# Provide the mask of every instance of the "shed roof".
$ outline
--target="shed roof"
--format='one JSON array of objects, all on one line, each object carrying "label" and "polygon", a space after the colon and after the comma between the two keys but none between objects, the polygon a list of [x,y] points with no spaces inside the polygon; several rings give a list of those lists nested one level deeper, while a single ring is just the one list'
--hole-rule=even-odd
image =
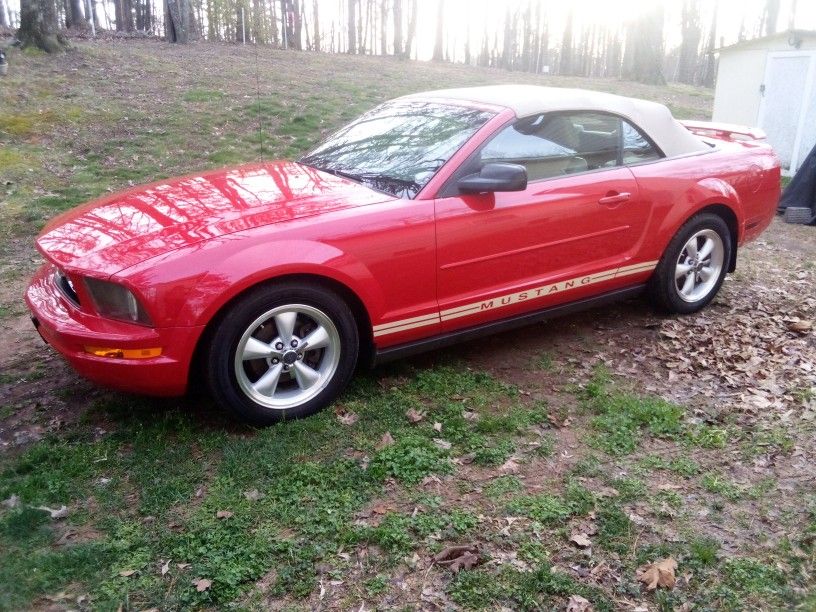
[{"label": "shed roof", "polygon": [[728,52],[747,48],[760,46],[764,43],[782,39],[791,39],[792,36],[799,40],[808,39],[812,39],[816,40],[816,31],[812,30],[791,29],[778,32],[766,36],[744,40],[736,43],[718,48],[714,50],[715,53]]}]

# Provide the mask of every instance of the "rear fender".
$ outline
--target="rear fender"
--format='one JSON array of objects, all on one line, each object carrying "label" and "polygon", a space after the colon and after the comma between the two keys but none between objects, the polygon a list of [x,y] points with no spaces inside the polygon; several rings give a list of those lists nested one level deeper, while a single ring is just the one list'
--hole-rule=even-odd
[{"label": "rear fender", "polygon": [[658,256],[661,257],[669,243],[685,222],[694,216],[709,209],[712,213],[721,214],[725,208],[733,214],[733,219],[725,219],[729,226],[734,225],[733,230],[735,239],[732,248],[732,260],[729,265],[731,272],[735,266],[737,245],[741,243],[744,233],[744,215],[742,203],[738,193],[731,184],[720,178],[712,177],[700,180],[681,197],[687,202],[695,202],[694,207],[680,206],[672,206],[668,213],[663,219],[654,235],[661,237]]}]

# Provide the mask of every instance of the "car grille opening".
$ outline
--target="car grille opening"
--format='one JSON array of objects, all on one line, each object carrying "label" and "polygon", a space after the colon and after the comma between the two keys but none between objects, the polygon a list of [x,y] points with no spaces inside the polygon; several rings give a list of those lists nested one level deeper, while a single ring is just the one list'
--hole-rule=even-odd
[{"label": "car grille opening", "polygon": [[67,299],[77,306],[81,305],[80,304],[79,298],[74,288],[73,284],[63,272],[58,269],[55,274],[55,281],[58,287]]}]

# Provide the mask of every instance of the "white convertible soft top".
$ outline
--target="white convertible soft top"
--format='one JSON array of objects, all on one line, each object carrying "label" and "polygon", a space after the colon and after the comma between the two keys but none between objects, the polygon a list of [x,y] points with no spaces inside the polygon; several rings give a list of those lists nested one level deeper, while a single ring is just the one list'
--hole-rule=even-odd
[{"label": "white convertible soft top", "polygon": [[520,118],[546,112],[563,111],[605,111],[625,117],[641,129],[654,141],[668,158],[712,149],[674,119],[667,107],[659,103],[588,90],[526,85],[496,85],[467,88],[446,89],[414,94],[404,97],[415,99],[436,99],[454,102],[465,102],[510,108]]}]

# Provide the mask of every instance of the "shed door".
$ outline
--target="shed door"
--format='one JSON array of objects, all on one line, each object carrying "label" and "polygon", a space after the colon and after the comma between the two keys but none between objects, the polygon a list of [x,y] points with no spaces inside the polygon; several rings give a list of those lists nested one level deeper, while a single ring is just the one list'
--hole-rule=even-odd
[{"label": "shed door", "polygon": [[809,110],[806,106],[813,72],[811,65],[815,56],[805,53],[780,53],[769,55],[764,84],[764,95],[759,123],[766,132],[770,143],[780,158],[784,170],[795,170],[797,161],[801,161],[799,150],[802,145],[801,138],[805,116]]}]

